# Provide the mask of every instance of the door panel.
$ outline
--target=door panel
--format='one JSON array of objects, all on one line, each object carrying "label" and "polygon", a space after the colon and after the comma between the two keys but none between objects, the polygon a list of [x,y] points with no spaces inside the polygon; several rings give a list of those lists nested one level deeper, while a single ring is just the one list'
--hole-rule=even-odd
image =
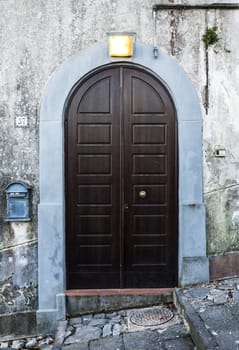
[{"label": "door panel", "polygon": [[144,154],[145,155],[139,154],[134,154],[133,157],[133,174],[144,175],[156,175],[165,174],[166,172],[166,166],[167,164],[166,155]]},{"label": "door panel", "polygon": [[120,237],[120,202],[118,201],[120,188],[120,172],[119,163],[120,153],[119,114],[120,92],[118,87],[120,75],[118,70],[110,69],[91,77],[77,90],[69,106],[68,117],[66,121],[67,157],[66,209],[67,219],[67,238],[68,288],[81,288],[103,287],[118,288],[120,281],[119,271],[120,259],[120,251],[119,247]]},{"label": "door panel", "polygon": [[66,114],[66,212],[67,234],[67,266],[68,288],[112,288],[135,287],[165,287],[177,285],[177,157],[176,120],[175,111],[169,95],[161,83],[152,75],[134,66],[122,65],[112,65],[91,75],[76,88],[68,106]]},{"label": "door panel", "polygon": [[[136,74],[131,76],[131,84],[130,88],[131,92],[131,110],[133,115],[142,114],[157,114],[164,113],[165,109],[165,105],[163,100],[158,90],[150,83],[138,74]],[[128,77],[126,71],[126,80]],[[138,93],[142,91],[144,93]]]},{"label": "door panel", "polygon": [[[177,245],[176,232],[177,212],[176,208],[177,198],[176,174],[175,129],[175,115],[172,103],[166,91],[159,82],[152,76],[141,71],[125,68],[124,73],[124,137],[125,163],[124,173],[125,183],[125,200],[128,204],[129,209],[125,212],[124,251],[125,262],[124,277],[124,287],[157,287],[167,285],[168,278],[172,279],[170,285],[176,283],[176,268]],[[162,228],[157,225],[163,219],[166,224]],[[143,231],[139,226],[139,217],[144,228]],[[138,220],[138,226],[134,225]]]},{"label": "door panel", "polygon": [[162,124],[154,124],[150,125],[150,124],[145,125],[139,124],[135,124],[132,126],[133,130],[133,144],[138,144],[142,145],[151,144],[155,144],[160,145],[160,144],[164,145],[166,142],[166,138],[167,134],[166,125]]}]

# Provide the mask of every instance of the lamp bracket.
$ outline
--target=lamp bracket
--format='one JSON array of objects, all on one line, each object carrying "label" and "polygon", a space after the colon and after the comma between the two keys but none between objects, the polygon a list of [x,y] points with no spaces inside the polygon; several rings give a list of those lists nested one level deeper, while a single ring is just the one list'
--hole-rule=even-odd
[{"label": "lamp bracket", "polygon": [[154,4],[152,9],[154,13],[155,12],[162,10],[208,10],[212,9],[231,10],[238,10],[239,8],[239,3],[212,3],[210,4],[200,4],[196,5],[182,4]]}]

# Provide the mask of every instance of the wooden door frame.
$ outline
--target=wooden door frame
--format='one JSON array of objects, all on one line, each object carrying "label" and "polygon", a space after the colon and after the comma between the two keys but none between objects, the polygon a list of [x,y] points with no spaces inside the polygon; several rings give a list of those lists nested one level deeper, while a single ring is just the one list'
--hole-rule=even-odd
[{"label": "wooden door frame", "polygon": [[[88,73],[98,67],[113,63],[108,54],[108,44],[106,43],[96,44],[79,52],[63,63],[50,81],[44,94],[41,106],[40,115],[40,202],[38,208],[38,277],[39,308],[37,314],[38,332],[50,331],[55,329],[57,320],[62,318],[65,314],[65,247],[64,154],[64,116],[66,102],[78,81]],[[175,106],[178,120],[179,178],[178,194],[179,222],[179,239],[178,258],[179,284],[184,285],[206,281],[209,275],[208,260],[206,252],[205,211],[202,190],[202,121],[200,104],[195,90],[191,82],[181,67],[170,57],[160,50],[158,59],[153,58],[153,47],[137,42],[136,41],[134,57],[122,61],[140,66],[152,72],[165,85],[171,96]]]}]

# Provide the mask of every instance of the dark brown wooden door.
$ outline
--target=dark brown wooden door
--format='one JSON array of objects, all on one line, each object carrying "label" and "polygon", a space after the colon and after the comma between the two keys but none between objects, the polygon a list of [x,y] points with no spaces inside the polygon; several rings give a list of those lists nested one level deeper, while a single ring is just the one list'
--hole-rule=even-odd
[{"label": "dark brown wooden door", "polygon": [[178,248],[177,229],[177,132],[175,110],[168,92],[158,79],[146,71],[132,65],[111,65],[89,76],[80,83],[73,93],[66,110],[66,220],[67,242],[67,268],[68,288],[116,288],[169,287],[177,284],[177,252]]}]

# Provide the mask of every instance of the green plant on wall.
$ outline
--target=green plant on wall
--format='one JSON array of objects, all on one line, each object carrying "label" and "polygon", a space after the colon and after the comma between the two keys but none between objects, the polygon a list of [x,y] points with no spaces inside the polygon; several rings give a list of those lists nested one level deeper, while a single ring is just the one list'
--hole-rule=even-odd
[{"label": "green plant on wall", "polygon": [[202,39],[204,43],[206,48],[207,48],[212,45],[219,41],[219,38],[217,32],[217,27],[215,26],[211,28],[209,28],[207,27],[205,32],[202,37]]}]

